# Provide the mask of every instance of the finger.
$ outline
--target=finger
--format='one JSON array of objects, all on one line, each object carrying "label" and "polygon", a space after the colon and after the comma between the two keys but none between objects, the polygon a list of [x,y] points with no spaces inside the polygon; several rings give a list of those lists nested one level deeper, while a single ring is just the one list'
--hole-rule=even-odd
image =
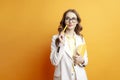
[{"label": "finger", "polygon": [[64,37],[61,33],[59,36],[62,40]]},{"label": "finger", "polygon": [[78,57],[82,59],[82,56],[80,56]]},{"label": "finger", "polygon": [[76,55],[80,56],[80,55],[77,51]]},{"label": "finger", "polygon": [[77,56],[79,55],[75,55],[75,58],[79,57]]},{"label": "finger", "polygon": [[78,64],[78,61],[75,61],[74,64]]},{"label": "finger", "polygon": [[73,56],[73,59],[76,60],[77,56]]},{"label": "finger", "polygon": [[76,61],[74,61],[74,64],[76,64]]},{"label": "finger", "polygon": [[75,55],[72,57],[75,58]]},{"label": "finger", "polygon": [[59,34],[59,39],[62,40],[64,38],[60,35]]}]

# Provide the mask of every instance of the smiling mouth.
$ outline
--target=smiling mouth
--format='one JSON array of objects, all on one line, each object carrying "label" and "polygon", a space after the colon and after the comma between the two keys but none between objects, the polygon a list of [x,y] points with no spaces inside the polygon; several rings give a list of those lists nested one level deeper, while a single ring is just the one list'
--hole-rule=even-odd
[{"label": "smiling mouth", "polygon": [[73,25],[68,25],[70,27]]}]

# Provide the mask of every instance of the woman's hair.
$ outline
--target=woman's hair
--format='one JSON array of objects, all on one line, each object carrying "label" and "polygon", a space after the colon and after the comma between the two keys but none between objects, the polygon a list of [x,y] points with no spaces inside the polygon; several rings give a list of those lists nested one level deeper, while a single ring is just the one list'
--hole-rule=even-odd
[{"label": "woman's hair", "polygon": [[[75,30],[74,30],[77,35],[84,36],[79,32],[81,32],[83,28],[82,27],[80,24],[81,22],[81,17],[80,19],[79,15],[75,9],[68,9],[68,10],[64,12],[63,16],[60,22],[60,24],[58,28],[58,30],[59,34],[60,34],[62,30],[63,30],[66,25],[65,22],[66,14],[69,12],[73,12],[77,17],[78,24],[76,25]],[[58,46],[60,42],[59,38],[57,38],[55,42],[56,46],[58,47]]]}]

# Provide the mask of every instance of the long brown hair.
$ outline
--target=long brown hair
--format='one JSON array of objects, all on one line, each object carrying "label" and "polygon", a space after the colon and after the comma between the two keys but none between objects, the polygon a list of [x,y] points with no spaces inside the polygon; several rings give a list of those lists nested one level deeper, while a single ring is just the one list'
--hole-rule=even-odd
[{"label": "long brown hair", "polygon": [[[84,36],[79,32],[81,32],[83,28],[82,27],[80,24],[81,22],[81,17],[80,19],[79,15],[75,9],[68,9],[68,10],[64,12],[63,16],[60,22],[60,24],[58,28],[59,35],[64,28],[66,26],[65,21],[66,14],[69,12],[73,12],[77,17],[78,24],[76,25],[75,30],[74,30],[77,35]],[[58,46],[60,42],[59,38],[57,38],[55,42],[56,46],[58,47]]]}]

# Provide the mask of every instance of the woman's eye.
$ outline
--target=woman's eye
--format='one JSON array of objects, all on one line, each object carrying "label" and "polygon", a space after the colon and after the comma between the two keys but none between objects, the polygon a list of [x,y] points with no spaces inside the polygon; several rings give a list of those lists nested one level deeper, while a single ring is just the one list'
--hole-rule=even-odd
[{"label": "woman's eye", "polygon": [[72,20],[76,20],[76,18],[72,18]]},{"label": "woman's eye", "polygon": [[67,17],[66,16],[65,20],[69,20],[71,18]]}]

